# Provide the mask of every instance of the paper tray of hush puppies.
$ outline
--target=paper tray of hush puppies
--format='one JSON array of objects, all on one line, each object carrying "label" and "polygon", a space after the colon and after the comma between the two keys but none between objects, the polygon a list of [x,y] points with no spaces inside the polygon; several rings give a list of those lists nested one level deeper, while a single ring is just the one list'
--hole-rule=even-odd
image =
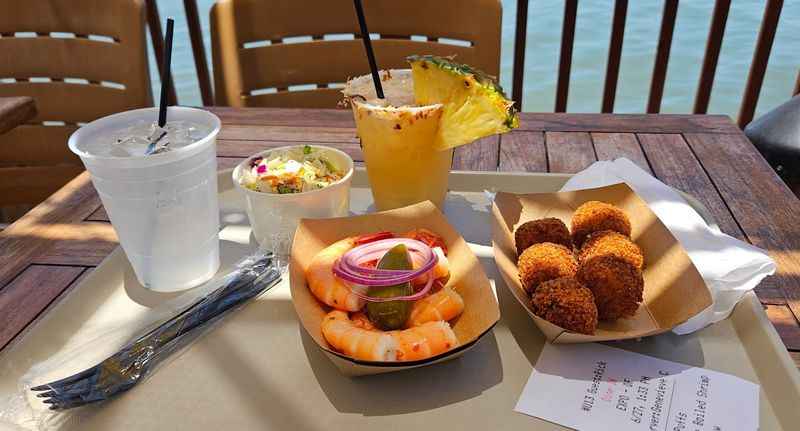
[{"label": "paper tray of hush puppies", "polygon": [[619,184],[601,188],[559,193],[527,194],[497,193],[493,209],[493,243],[497,265],[509,289],[549,340],[554,343],[576,343],[637,338],[669,331],[711,305],[712,300],[701,276],[680,244],[641,198],[626,185]]}]

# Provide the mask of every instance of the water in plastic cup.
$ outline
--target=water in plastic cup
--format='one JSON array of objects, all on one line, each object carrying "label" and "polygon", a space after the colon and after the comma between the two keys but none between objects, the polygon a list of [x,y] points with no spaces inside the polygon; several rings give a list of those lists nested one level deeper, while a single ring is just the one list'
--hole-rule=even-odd
[{"label": "water in plastic cup", "polygon": [[371,75],[365,75],[349,81],[343,92],[350,98],[358,134],[360,139],[375,205],[380,211],[401,207],[428,200],[441,208],[446,195],[449,174],[453,153],[452,149],[441,151],[434,148],[435,141],[443,108],[441,104],[422,106],[415,106],[411,70],[380,71],[385,100],[377,99]]},{"label": "water in plastic cup", "polygon": [[[81,158],[88,171],[139,282],[144,286],[155,291],[176,291],[196,286],[210,279],[220,266],[218,237],[219,221],[217,189],[216,137],[220,129],[220,119],[205,110],[181,107],[169,107],[165,131],[153,124],[159,115],[156,108],[138,109],[101,118],[82,127],[69,138],[69,148]],[[165,133],[156,145],[156,154],[144,155],[147,145]]]}]

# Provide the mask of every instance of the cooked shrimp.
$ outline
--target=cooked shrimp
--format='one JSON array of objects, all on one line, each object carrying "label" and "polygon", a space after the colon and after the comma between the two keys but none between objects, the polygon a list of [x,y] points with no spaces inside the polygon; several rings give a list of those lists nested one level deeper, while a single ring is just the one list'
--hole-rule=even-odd
[{"label": "cooked shrimp", "polygon": [[419,228],[400,234],[399,236],[420,241],[432,248],[439,247],[443,249],[445,255],[448,251],[443,238],[437,234],[425,228]]},{"label": "cooked shrimp", "polygon": [[346,355],[356,359],[372,361],[396,361],[398,353],[397,348],[397,341],[391,333],[374,330],[364,329],[358,326],[359,324],[351,320],[346,312],[338,310],[333,310],[324,317],[321,328],[323,335],[329,344]]},{"label": "cooked shrimp", "polygon": [[464,309],[464,303],[462,298],[456,291],[449,287],[444,287],[437,292],[417,301],[413,304],[407,326],[412,327],[419,326],[427,322],[442,320],[449,321],[462,313]]},{"label": "cooked shrimp", "polygon": [[350,318],[354,325],[362,329],[371,330],[377,330],[378,328],[370,321],[368,316],[363,312],[356,312],[351,315]]},{"label": "cooked shrimp", "polygon": [[[412,285],[416,287],[424,286],[427,282],[430,275],[434,276],[434,280],[441,280],[444,285],[449,278],[450,274],[450,269],[449,262],[441,247],[435,247],[431,249],[438,258],[436,265],[432,269],[431,271],[412,280]],[[419,268],[423,263],[418,255],[414,254],[412,257],[412,267],[415,269]]]},{"label": "cooked shrimp", "polygon": [[459,345],[459,343],[453,331],[448,323],[440,320],[441,321],[429,322],[425,323],[420,326],[413,327],[408,329],[388,332],[396,343],[396,356],[398,361],[411,361],[425,359],[447,351]]},{"label": "cooked shrimp", "polygon": [[353,293],[352,289],[361,289],[359,293],[366,293],[366,288],[361,286],[349,286],[333,274],[333,267],[336,261],[349,250],[355,246],[355,238],[350,237],[339,241],[329,246],[317,253],[312,260],[306,272],[306,277],[310,289],[318,300],[336,309],[346,311],[357,311],[364,307],[365,302]]}]

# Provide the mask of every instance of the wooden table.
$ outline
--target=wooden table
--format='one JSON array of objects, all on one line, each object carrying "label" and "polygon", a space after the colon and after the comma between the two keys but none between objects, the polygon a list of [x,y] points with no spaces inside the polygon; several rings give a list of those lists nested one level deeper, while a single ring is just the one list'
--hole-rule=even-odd
[{"label": "wooden table", "polygon": [[24,123],[33,119],[37,113],[34,101],[31,97],[0,97],[0,135]]},{"label": "wooden table", "polygon": [[[777,176],[737,127],[725,116],[573,114],[522,114],[521,128],[509,134],[487,138],[456,150],[453,169],[573,173],[583,169],[595,161],[627,157],[669,185],[693,195],[709,209],[723,231],[767,250],[778,264],[778,273],[761,283],[756,291],[767,313],[796,362],[800,366],[800,232],[800,202]],[[117,239],[87,174],[83,173],[0,234],[0,349],[19,338],[25,329],[103,260],[117,245]],[[265,148],[306,142],[334,146],[344,150],[358,162],[363,160],[350,112],[343,110],[311,110],[211,108],[222,120],[224,126],[218,140],[219,168],[234,167],[241,159]]]}]

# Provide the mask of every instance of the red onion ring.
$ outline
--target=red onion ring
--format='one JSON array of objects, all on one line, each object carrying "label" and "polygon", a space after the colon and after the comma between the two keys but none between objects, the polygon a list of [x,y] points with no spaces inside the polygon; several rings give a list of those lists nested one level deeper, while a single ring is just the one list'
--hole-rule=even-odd
[{"label": "red onion ring", "polygon": [[[348,251],[334,264],[333,269],[334,274],[343,280],[352,283],[367,286],[387,286],[409,282],[433,269],[438,261],[438,256],[425,244],[416,240],[405,238],[392,238],[378,241],[358,246]],[[388,250],[399,244],[404,244],[410,253],[421,255],[422,264],[418,269],[410,270],[395,270],[362,267],[364,263],[378,259],[384,255]]]},{"label": "red onion ring", "polygon": [[[333,269],[334,274],[344,281],[356,285],[369,287],[376,286],[389,286],[409,282],[431,271],[438,262],[438,257],[429,246],[419,241],[406,238],[391,238],[360,245],[348,251],[334,264]],[[380,259],[390,248],[403,243],[410,253],[412,262],[422,262],[421,266],[414,270],[396,270],[362,267],[364,263]],[[383,298],[372,297],[361,293],[355,289],[351,289],[354,295],[369,302],[408,301],[420,299],[428,293],[432,286],[434,281],[433,277],[428,277],[426,284],[421,290],[412,295]]]},{"label": "red onion ring", "polygon": [[420,291],[415,293],[412,295],[402,296],[383,298],[374,297],[363,294],[354,289],[351,289],[351,292],[359,298],[369,302],[378,302],[401,301],[412,301],[420,299],[426,296],[430,290],[434,283],[434,279],[430,276],[425,286]]}]

